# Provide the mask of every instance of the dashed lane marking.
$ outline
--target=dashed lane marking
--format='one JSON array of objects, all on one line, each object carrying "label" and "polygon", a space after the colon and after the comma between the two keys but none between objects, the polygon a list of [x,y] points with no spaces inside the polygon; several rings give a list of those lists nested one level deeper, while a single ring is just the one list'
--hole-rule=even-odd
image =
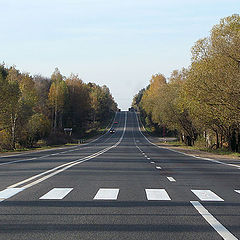
[{"label": "dashed lane marking", "polygon": [[[156,147],[162,149],[166,149],[170,151],[178,153],[186,156],[193,157],[198,159],[198,158],[202,160],[205,160],[220,164],[228,166],[235,167],[239,169],[240,169],[240,165],[225,163],[217,160],[206,158],[199,157],[185,153],[175,150],[165,147],[159,146],[156,144],[152,142],[145,136],[141,130],[139,123],[139,122],[136,112],[135,114],[138,126],[139,131],[144,138],[151,144]],[[144,129],[144,126],[143,127]]]}]

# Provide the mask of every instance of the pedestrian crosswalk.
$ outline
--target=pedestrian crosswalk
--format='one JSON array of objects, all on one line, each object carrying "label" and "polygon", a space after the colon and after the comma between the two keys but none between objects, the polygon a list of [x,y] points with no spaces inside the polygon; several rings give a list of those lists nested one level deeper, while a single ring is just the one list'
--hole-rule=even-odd
[{"label": "pedestrian crosswalk", "polygon": [[[189,201],[197,199],[201,201],[211,201],[215,202],[224,201],[228,201],[231,199],[225,199],[215,192],[211,190],[207,189],[190,189],[188,195]],[[174,201],[174,195],[171,189],[170,194],[165,188],[147,188],[140,191],[145,195],[144,199],[148,201]],[[119,200],[119,196],[121,196],[120,200],[125,200],[124,195],[121,195],[121,188],[98,188],[89,198],[93,200],[99,201],[110,200]],[[74,188],[53,188],[37,198],[40,200],[61,200],[65,198],[73,192],[74,192]],[[7,188],[7,189],[0,191],[0,201],[3,201],[14,196],[21,192],[24,192],[25,188]],[[232,194],[231,196],[235,197],[240,200],[240,192],[239,188],[234,190],[231,190]],[[183,198],[186,199],[185,194],[183,194]],[[124,188],[124,192],[126,193]],[[135,191],[137,190],[132,190]]]}]

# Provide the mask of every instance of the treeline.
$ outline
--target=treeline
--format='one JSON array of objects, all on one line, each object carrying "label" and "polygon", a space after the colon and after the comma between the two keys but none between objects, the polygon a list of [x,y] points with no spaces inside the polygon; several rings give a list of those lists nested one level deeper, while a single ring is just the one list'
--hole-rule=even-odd
[{"label": "treeline", "polygon": [[192,57],[191,65],[186,69],[178,70],[174,70],[168,80],[161,74],[154,75],[146,89],[142,89],[133,99],[133,105],[139,109],[147,124],[155,123],[173,130],[177,130],[180,139],[188,145],[194,145],[196,141],[202,140],[207,147],[217,148],[226,147],[234,151],[240,152],[240,16],[237,14],[221,19],[219,24],[215,25],[211,30],[210,36],[199,40],[195,44],[192,48]]},{"label": "treeline", "polygon": [[105,121],[109,120],[117,109],[117,105],[114,100],[109,90],[106,86],[100,86],[93,83],[85,83],[76,75],[72,74],[67,78],[63,76],[57,68],[55,70],[49,79],[39,75],[35,76],[31,76],[27,73],[22,73],[13,66],[8,68],[3,63],[0,67],[0,150],[7,149],[13,149],[21,147],[33,147],[36,142],[41,139],[46,140],[48,144],[64,143],[69,136],[64,133],[64,128],[72,128],[73,132],[73,136],[80,137],[89,129],[97,129]]}]

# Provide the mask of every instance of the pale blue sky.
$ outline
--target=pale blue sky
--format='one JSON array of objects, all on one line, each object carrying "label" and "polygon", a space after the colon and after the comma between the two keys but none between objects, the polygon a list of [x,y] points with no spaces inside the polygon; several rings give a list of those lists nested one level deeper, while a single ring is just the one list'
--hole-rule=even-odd
[{"label": "pale blue sky", "polygon": [[121,0],[40,0],[36,1],[30,0],[0,0],[0,20],[1,24],[0,39],[0,61],[5,63],[9,66],[15,64],[18,69],[33,74],[41,74],[49,77],[57,66],[63,75],[68,76],[71,72],[76,73],[86,82],[90,81],[102,85],[106,84],[110,89],[120,108],[127,109],[130,105],[134,94],[147,85],[152,74],[161,73],[168,77],[173,70],[188,66],[190,62],[190,49],[198,39],[209,35],[209,32],[213,25],[217,24],[221,18],[240,12],[240,0],[234,0]]}]

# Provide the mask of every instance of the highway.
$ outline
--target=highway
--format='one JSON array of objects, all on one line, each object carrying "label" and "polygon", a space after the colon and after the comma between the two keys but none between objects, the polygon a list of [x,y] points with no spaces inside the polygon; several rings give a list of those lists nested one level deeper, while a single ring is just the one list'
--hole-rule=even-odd
[{"label": "highway", "polygon": [[116,114],[113,126],[116,132],[112,134],[108,133],[89,143],[76,146],[72,146],[28,153],[0,156],[0,239],[32,239],[75,239],[87,240],[104,239],[118,240],[125,239],[148,240],[163,239],[226,239],[231,240],[240,239],[240,164],[236,163],[232,164],[222,160],[218,162],[187,155],[154,145],[155,138],[148,139],[140,130],[136,112],[120,112]]}]

